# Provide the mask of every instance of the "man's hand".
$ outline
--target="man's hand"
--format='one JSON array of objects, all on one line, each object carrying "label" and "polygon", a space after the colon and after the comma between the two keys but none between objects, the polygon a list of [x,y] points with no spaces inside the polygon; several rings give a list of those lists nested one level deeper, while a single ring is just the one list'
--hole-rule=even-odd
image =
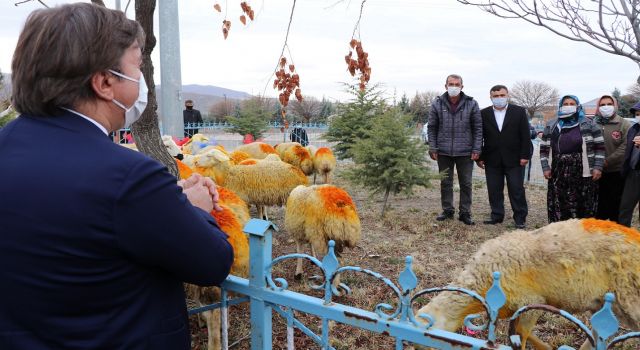
[{"label": "man's hand", "polygon": [[594,169],[592,172],[592,177],[593,181],[596,181],[600,179],[602,175],[602,172],[600,170]]},{"label": "man's hand", "polygon": [[472,160],[477,161],[479,159],[480,155],[479,153],[473,152],[472,151],[471,158]]},{"label": "man's hand", "polygon": [[527,159],[520,159],[520,166],[525,166],[527,165],[529,160]]},{"label": "man's hand", "polygon": [[438,153],[434,151],[429,151],[429,155],[431,159],[437,161],[438,159]]},{"label": "man's hand", "polygon": [[639,147],[640,149],[640,136],[635,136],[633,140],[633,142],[635,146],[635,147]]},{"label": "man's hand", "polygon": [[547,170],[543,172],[544,177],[548,180],[549,179],[551,179],[552,175],[552,174],[551,170]]},{"label": "man's hand", "polygon": [[196,173],[191,176],[187,179],[178,181],[178,186],[182,187],[184,193],[191,203],[191,204],[204,210],[210,212],[214,209],[218,211],[222,210],[219,204],[219,196],[215,182],[209,178]]},{"label": "man's hand", "polygon": [[476,163],[479,168],[484,169],[485,167],[485,162],[481,160],[477,160]]}]

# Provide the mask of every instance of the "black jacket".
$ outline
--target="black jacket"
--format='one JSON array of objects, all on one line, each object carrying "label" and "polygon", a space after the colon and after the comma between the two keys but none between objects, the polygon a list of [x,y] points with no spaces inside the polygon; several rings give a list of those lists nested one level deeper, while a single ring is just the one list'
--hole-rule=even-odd
[{"label": "black jacket", "polygon": [[520,165],[520,159],[530,159],[531,155],[531,142],[528,118],[525,109],[517,105],[509,104],[506,112],[501,132],[498,128],[492,106],[482,109],[481,113],[483,129],[483,142],[481,158],[487,166],[494,167],[515,167]]},{"label": "black jacket", "polygon": [[196,109],[192,109],[192,110],[185,109],[184,111],[183,109],[183,120],[184,124],[191,123],[202,123],[203,121],[200,111]]}]

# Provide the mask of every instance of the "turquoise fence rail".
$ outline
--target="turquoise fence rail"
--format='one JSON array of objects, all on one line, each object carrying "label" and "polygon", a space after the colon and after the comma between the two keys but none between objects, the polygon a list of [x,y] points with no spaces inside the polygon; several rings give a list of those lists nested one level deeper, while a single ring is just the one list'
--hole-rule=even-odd
[{"label": "turquoise fence rail", "polygon": [[[506,303],[506,297],[500,286],[500,273],[494,271],[493,284],[484,298],[473,291],[454,287],[433,288],[416,291],[418,279],[412,270],[412,257],[406,257],[405,270],[399,274],[398,285],[376,272],[355,266],[340,266],[335,254],[333,240],[329,244],[329,252],[321,261],[307,254],[291,254],[272,259],[272,233],[278,229],[270,222],[252,218],[243,229],[249,235],[250,247],[250,275],[248,279],[230,275],[222,286],[222,302],[190,310],[190,315],[221,307],[225,310],[229,305],[250,302],[251,350],[272,350],[272,320],[274,312],[282,316],[287,322],[287,349],[293,349],[293,328],[297,328],[323,349],[334,349],[330,344],[331,329],[328,322],[333,321],[395,338],[395,349],[399,350],[409,343],[440,349],[521,349],[520,338],[515,332],[515,325],[520,316],[528,312],[550,312],[561,316],[574,323],[596,350],[604,350],[611,346],[636,338],[640,338],[640,332],[632,332],[610,339],[619,329],[617,320],[611,310],[614,297],[611,293],[606,294],[603,308],[592,316],[590,329],[578,319],[564,311],[545,305],[529,305],[518,310],[509,321],[509,344],[497,344],[496,339],[496,326],[499,309]],[[486,339],[481,339],[433,328],[434,320],[430,315],[413,313],[413,304],[421,296],[443,291],[452,291],[466,294],[481,302],[486,311],[486,323],[476,324],[482,315],[468,315],[463,323],[471,330],[486,330]],[[333,300],[339,289],[349,292],[348,286],[342,285],[335,287],[332,282],[339,275],[347,271],[365,274],[390,287],[397,298],[395,307],[383,302],[370,311],[338,303]],[[319,268],[323,275],[311,282],[310,288],[323,291],[324,297],[318,298],[288,290],[288,283],[285,279],[272,277],[272,267],[288,259],[305,259]],[[295,317],[294,311],[317,316],[322,320],[321,334],[317,334]],[[226,298],[229,291],[241,296],[230,300]],[[568,346],[560,346],[560,350],[574,349]]]}]

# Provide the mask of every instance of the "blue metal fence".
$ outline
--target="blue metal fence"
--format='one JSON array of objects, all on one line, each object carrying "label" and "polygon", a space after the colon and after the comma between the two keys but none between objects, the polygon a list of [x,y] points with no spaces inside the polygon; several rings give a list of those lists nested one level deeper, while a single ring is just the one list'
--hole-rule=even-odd
[{"label": "blue metal fence", "polygon": [[[608,347],[640,336],[638,331],[608,339],[620,329],[611,308],[614,298],[611,293],[606,294],[604,307],[591,318],[592,331],[573,315],[549,306],[541,305],[526,306],[517,311],[510,320],[509,335],[509,346],[496,343],[496,326],[499,309],[506,303],[506,297],[500,287],[500,273],[495,272],[493,285],[484,298],[475,292],[454,287],[432,288],[416,292],[417,278],[412,269],[412,258],[407,256],[405,269],[398,278],[399,286],[376,272],[358,267],[348,266],[341,267],[335,255],[333,242],[329,242],[329,251],[322,261],[305,254],[291,254],[272,259],[272,234],[277,228],[268,221],[253,219],[245,226],[245,232],[250,236],[250,275],[249,280],[230,275],[223,284],[222,302],[189,311],[193,314],[244,302],[250,302],[251,350],[272,350],[272,317],[274,311],[285,319],[288,327],[287,338],[288,349],[293,349],[293,328],[298,328],[323,349],[334,349],[329,342],[331,332],[328,321],[337,322],[395,338],[395,350],[403,349],[405,342],[442,349],[520,349],[520,338],[515,333],[515,323],[525,313],[540,310],[557,314],[576,324],[596,350],[604,350]],[[430,315],[414,315],[413,305],[416,300],[426,294],[436,293],[443,291],[453,291],[467,294],[482,303],[489,319],[482,326],[471,323],[481,315],[469,316],[465,319],[465,326],[474,330],[486,330],[487,339],[480,339],[432,328],[434,321]],[[390,287],[397,298],[396,307],[383,303],[377,305],[373,312],[337,303],[333,299],[337,290],[332,283],[338,275],[348,271],[361,273],[371,277]],[[299,258],[306,259],[322,271],[321,283],[310,284],[311,288],[323,291],[325,297],[317,298],[288,290],[288,284],[285,279],[272,277],[272,270],[274,266],[286,260]],[[322,321],[321,334],[317,334],[295,317],[293,310],[320,317]],[[226,296],[229,291],[243,296],[229,301]],[[573,349],[562,345],[561,350]]]}]

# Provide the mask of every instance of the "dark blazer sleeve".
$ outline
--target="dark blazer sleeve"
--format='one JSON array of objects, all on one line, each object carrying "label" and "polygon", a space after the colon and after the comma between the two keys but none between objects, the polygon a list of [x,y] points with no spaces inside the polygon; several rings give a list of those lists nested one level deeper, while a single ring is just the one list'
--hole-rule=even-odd
[{"label": "dark blazer sleeve", "polygon": [[520,141],[520,159],[530,159],[532,150],[531,135],[530,131],[528,118],[526,112],[524,108],[517,106],[516,110],[519,122],[518,124],[519,128],[518,129]]},{"label": "dark blazer sleeve", "polygon": [[233,249],[211,215],[202,210],[191,205],[179,186],[176,185],[176,179],[170,175],[162,165],[150,159],[146,159],[132,168],[120,188],[114,210],[115,220],[115,230],[118,241],[124,251],[133,259],[145,265],[162,269],[168,271],[184,282],[200,285],[219,285],[227,276],[233,261]]}]

